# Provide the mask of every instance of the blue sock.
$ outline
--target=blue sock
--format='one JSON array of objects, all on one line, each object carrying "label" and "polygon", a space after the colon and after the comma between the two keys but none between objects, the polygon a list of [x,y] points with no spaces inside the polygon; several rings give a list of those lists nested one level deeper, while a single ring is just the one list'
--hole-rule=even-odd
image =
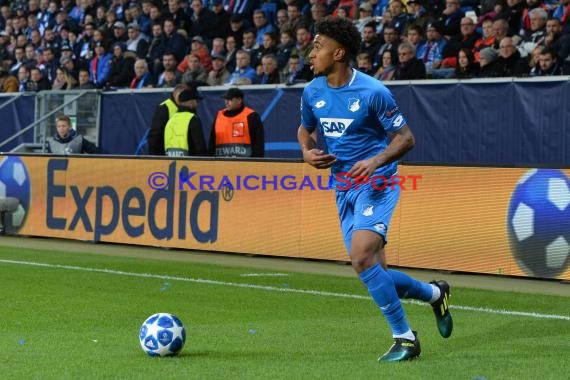
[{"label": "blue sock", "polygon": [[386,318],[392,330],[393,335],[401,335],[411,330],[408,324],[391,276],[378,264],[376,264],[360,273],[359,276],[367,288],[371,296]]},{"label": "blue sock", "polygon": [[388,273],[394,282],[397,293],[400,299],[409,298],[420,300],[427,302],[429,302],[432,296],[432,288],[430,284],[421,282],[413,278],[402,272],[391,270],[387,270]]}]

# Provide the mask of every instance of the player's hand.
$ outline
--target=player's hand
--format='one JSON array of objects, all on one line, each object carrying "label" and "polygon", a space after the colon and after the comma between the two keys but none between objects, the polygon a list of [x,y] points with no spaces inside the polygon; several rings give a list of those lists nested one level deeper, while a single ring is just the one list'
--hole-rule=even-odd
[{"label": "player's hand", "polygon": [[351,168],[348,173],[354,178],[355,177],[362,176],[371,177],[379,166],[377,160],[373,158],[368,159],[356,162]]},{"label": "player's hand", "polygon": [[316,168],[321,169],[325,169],[331,167],[336,161],[336,157],[333,155],[324,153],[324,151],[317,149],[312,149],[303,152],[303,158],[305,162]]}]

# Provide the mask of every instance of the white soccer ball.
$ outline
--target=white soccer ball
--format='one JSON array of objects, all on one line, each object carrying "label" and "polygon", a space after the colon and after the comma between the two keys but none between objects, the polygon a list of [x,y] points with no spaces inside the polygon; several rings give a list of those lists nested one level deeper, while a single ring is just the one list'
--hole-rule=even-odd
[{"label": "white soccer ball", "polygon": [[139,334],[139,340],[142,348],[149,356],[173,356],[178,354],[182,349],[185,343],[186,337],[185,329],[180,319],[174,315],[167,313],[157,313],[147,318],[142,325]]}]

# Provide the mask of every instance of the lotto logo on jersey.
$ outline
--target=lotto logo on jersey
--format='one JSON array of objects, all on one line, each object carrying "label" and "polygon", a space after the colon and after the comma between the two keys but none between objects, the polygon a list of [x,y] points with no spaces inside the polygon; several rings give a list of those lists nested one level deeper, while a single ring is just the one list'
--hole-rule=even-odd
[{"label": "lotto logo on jersey", "polygon": [[323,129],[324,135],[327,137],[340,137],[344,134],[346,130],[352,123],[354,119],[327,118],[326,118],[320,118],[320,122]]}]

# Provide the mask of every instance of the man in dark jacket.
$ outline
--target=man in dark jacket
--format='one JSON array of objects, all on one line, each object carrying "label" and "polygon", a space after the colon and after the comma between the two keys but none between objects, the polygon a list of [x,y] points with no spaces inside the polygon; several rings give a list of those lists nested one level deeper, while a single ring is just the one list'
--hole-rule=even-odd
[{"label": "man in dark jacket", "polygon": [[174,88],[170,97],[159,104],[156,108],[153,117],[148,137],[149,155],[165,155],[164,144],[164,133],[165,127],[169,119],[177,112],[179,103],[178,97],[183,90],[187,89],[187,85],[178,85]]},{"label": "man in dark jacket", "polygon": [[401,43],[398,49],[399,63],[393,78],[395,80],[413,80],[426,79],[426,70],[423,61],[416,58],[416,51],[415,46],[411,43],[406,41]]},{"label": "man in dark jacket", "polygon": [[125,53],[126,49],[126,45],[121,42],[113,44],[113,56],[108,82],[108,87],[121,88],[128,88],[134,76],[135,76],[134,67],[135,60],[132,52]]},{"label": "man in dark jacket", "polygon": [[506,37],[501,40],[500,44],[499,57],[495,63],[496,69],[496,77],[518,77],[527,76],[529,69],[527,63],[521,56],[514,43],[511,37]]}]

